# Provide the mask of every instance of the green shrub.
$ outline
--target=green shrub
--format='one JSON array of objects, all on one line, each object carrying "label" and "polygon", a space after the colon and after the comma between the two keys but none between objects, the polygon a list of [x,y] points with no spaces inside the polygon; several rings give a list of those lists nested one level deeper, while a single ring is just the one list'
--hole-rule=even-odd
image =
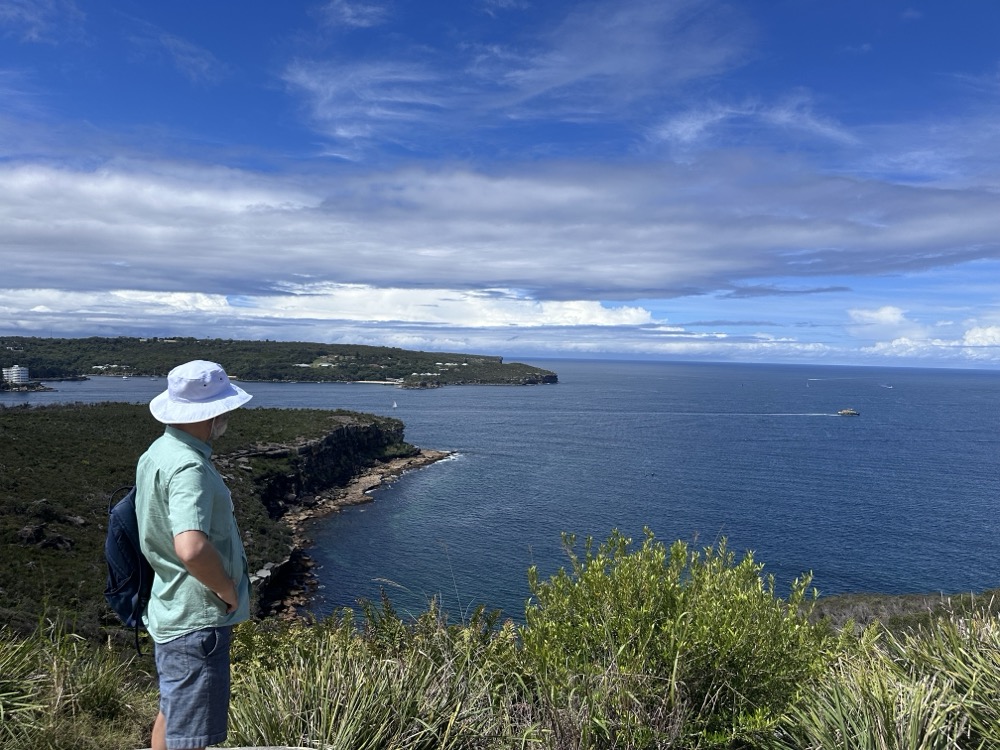
[{"label": "green shrub", "polygon": [[680,541],[667,548],[647,530],[643,544],[633,551],[631,541],[616,531],[595,550],[589,538],[582,559],[573,552],[574,537],[564,537],[572,567],[541,583],[534,568],[528,572],[534,602],[527,607],[523,640],[526,664],[551,727],[562,743],[587,747],[727,747],[768,734],[801,687],[828,664],[835,644],[826,626],[809,624],[808,578],[795,581],[786,602],[775,597],[773,577],[761,578],[762,566],[749,554],[738,563],[723,541],[698,553]]}]

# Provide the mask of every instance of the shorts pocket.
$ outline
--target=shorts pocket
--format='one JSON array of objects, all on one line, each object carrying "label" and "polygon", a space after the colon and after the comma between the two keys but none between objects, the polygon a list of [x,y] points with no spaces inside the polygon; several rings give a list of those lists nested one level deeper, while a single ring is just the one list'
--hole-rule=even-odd
[{"label": "shorts pocket", "polygon": [[198,631],[200,649],[203,656],[207,658],[218,648],[218,635],[216,627]]},{"label": "shorts pocket", "polygon": [[202,643],[203,651],[206,658],[211,658],[223,653],[228,654],[231,629],[227,627],[215,627],[204,630],[205,636]]}]

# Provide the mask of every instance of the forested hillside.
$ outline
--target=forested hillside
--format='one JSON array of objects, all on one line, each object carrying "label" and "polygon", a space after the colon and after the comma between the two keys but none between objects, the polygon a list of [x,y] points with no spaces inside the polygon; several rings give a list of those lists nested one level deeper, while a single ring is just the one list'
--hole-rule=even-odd
[{"label": "forested hillside", "polygon": [[234,377],[245,380],[290,381],[369,381],[392,380],[408,387],[433,387],[450,384],[536,384],[557,382],[556,373],[520,363],[504,364],[502,357],[482,355],[413,351],[396,348],[302,342],[244,341],[223,339],[102,337],[71,338],[1,337],[0,342],[0,367],[20,365],[29,369],[32,380],[101,375],[132,376],[164,376],[177,364],[194,359],[206,359],[218,362]]}]

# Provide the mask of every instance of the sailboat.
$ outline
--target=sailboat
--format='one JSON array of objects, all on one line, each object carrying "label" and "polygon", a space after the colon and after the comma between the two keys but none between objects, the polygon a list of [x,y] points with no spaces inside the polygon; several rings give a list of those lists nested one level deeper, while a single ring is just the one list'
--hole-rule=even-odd
[{"label": "sailboat", "polygon": [[392,408],[397,408],[397,404],[396,401],[393,401]]}]

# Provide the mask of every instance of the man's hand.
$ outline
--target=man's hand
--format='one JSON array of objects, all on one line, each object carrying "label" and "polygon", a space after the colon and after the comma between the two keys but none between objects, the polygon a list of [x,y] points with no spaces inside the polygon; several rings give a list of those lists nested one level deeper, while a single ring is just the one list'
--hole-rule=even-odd
[{"label": "man's hand", "polygon": [[237,608],[239,603],[238,596],[238,588],[235,580],[229,580],[229,586],[222,590],[213,592],[226,604],[226,610],[227,614],[234,612]]}]

